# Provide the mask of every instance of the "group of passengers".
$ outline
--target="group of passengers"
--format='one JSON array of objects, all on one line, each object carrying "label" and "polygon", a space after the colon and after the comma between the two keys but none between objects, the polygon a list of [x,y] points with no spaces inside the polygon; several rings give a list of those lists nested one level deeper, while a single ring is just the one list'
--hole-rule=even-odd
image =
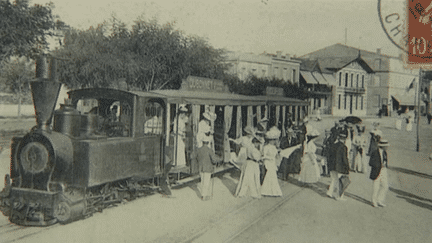
[{"label": "group of passengers", "polygon": [[235,195],[241,197],[250,195],[254,198],[261,198],[261,196],[282,196],[282,192],[278,182],[278,177],[286,181],[289,175],[297,175],[299,181],[306,183],[313,183],[319,180],[321,172],[315,153],[317,148],[314,142],[319,134],[313,127],[308,124],[308,120],[306,117],[300,126],[294,127],[292,123],[288,123],[284,133],[281,137],[281,131],[275,126],[267,130],[268,119],[264,119],[259,122],[257,128],[247,126],[244,130],[245,136],[230,140],[241,146],[238,155],[232,154],[233,162],[242,164],[240,178],[237,187]]}]

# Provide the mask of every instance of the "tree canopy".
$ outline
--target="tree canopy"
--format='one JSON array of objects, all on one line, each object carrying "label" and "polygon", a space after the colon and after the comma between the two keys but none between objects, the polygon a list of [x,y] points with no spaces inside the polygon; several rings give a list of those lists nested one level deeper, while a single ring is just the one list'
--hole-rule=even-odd
[{"label": "tree canopy", "polygon": [[240,80],[238,77],[230,75],[226,75],[224,79],[224,83],[228,86],[231,92],[239,94],[248,95],[266,95],[266,87],[277,87],[283,89],[286,97],[301,99],[303,100],[309,98],[309,93],[305,88],[293,83],[290,81],[285,81],[281,79],[273,78],[259,78],[253,75],[249,76],[246,80]]},{"label": "tree canopy", "polygon": [[12,56],[24,56],[33,58],[46,48],[47,44],[46,37],[54,35],[55,27],[64,25],[61,21],[55,22],[52,12],[53,3],[50,3],[44,6],[37,4],[29,6],[29,0],[15,0],[13,3],[9,0],[0,0],[0,60],[4,60]]},{"label": "tree canopy", "polygon": [[223,61],[223,50],[213,48],[203,38],[186,36],[174,28],[174,23],[160,24],[154,20],[148,21],[140,19],[136,20],[130,30],[125,24],[113,17],[110,23],[106,22],[84,31],[73,29],[68,30],[65,34],[64,45],[52,54],[61,60],[58,69],[60,80],[72,88],[97,87],[106,87],[125,88],[131,90],[178,89],[183,79],[190,75],[211,78],[222,78],[227,66]]}]

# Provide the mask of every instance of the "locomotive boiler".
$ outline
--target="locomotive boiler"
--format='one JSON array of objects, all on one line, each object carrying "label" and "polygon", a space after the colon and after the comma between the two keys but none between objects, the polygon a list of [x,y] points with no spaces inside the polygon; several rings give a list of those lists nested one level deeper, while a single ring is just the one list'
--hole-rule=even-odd
[{"label": "locomotive boiler", "polygon": [[[157,180],[163,173],[165,155],[163,127],[155,127],[150,130],[139,122],[153,117],[157,124],[165,119],[163,110],[165,103],[155,97],[139,97],[133,93],[109,89],[91,89],[69,92],[70,99],[59,110],[54,111],[61,85],[53,78],[37,72],[37,81],[31,83],[37,125],[26,136],[13,138],[11,149],[11,174],[6,176],[6,187],[0,195],[1,211],[12,222],[20,225],[37,226],[47,226],[58,222],[65,223],[88,216],[111,205],[143,195],[156,188]],[[38,63],[46,61],[41,58]]]}]

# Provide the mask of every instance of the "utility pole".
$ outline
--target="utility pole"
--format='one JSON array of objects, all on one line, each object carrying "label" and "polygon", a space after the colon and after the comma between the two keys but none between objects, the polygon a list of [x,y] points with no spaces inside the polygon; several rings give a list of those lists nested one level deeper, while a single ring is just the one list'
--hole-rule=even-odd
[{"label": "utility pole", "polygon": [[419,134],[420,120],[420,115],[421,117],[420,110],[420,103],[421,97],[420,99],[421,93],[422,73],[422,69],[420,66],[419,71],[419,80],[417,89],[416,93],[417,91],[416,99],[417,97],[417,132],[417,136],[416,151],[419,152],[420,150]]},{"label": "utility pole", "polygon": [[345,46],[347,43],[347,28],[345,28]]}]

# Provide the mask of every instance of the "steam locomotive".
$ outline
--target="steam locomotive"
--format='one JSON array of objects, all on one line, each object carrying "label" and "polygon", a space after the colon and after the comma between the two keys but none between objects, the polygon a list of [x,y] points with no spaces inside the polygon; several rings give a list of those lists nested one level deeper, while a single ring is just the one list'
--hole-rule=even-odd
[{"label": "steam locomotive", "polygon": [[[228,161],[231,152],[229,137],[239,137],[247,124],[256,124],[262,115],[270,117],[270,122],[283,128],[285,120],[290,119],[297,121],[307,112],[307,102],[283,97],[269,96],[243,96],[225,92],[219,83],[199,86],[213,88],[205,92],[193,90],[167,90],[147,92],[100,88],[74,90],[69,92],[69,97],[60,109],[54,111],[61,86],[56,80],[55,67],[43,69],[47,62],[41,58],[37,64],[36,76],[38,80],[31,83],[37,125],[26,136],[13,138],[11,146],[11,156],[10,175],[6,175],[6,186],[0,194],[0,210],[15,224],[29,226],[45,226],[57,223],[66,223],[89,216],[112,205],[144,195],[155,190],[159,191],[166,186],[168,174],[172,172],[198,175],[198,164],[192,160],[194,154],[198,124],[204,110],[209,107],[213,108],[218,117],[214,123],[215,152]],[[187,104],[191,111],[188,134],[185,140],[188,163],[186,167],[176,168],[176,139],[171,124],[179,120],[176,111],[180,104]],[[188,78],[189,87],[197,87],[196,83],[207,84],[215,80]]]}]

